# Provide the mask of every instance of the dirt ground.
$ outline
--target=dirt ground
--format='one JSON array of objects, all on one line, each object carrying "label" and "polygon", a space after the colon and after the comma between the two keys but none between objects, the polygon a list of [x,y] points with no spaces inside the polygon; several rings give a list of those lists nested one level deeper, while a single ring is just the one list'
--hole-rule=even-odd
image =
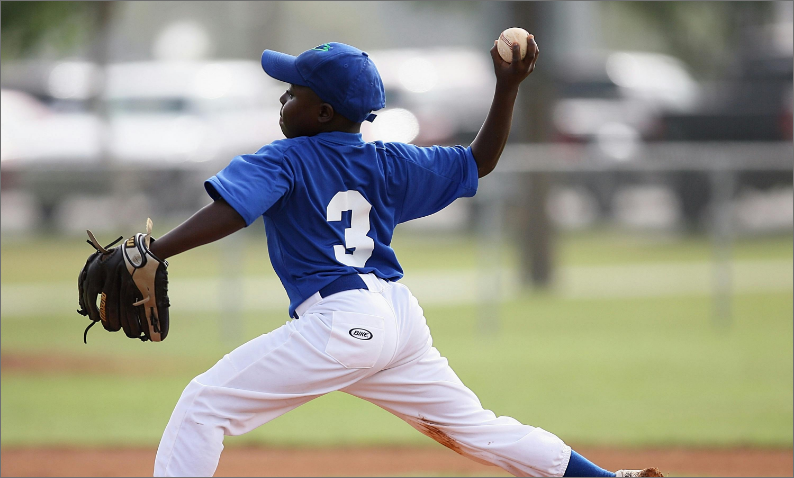
[{"label": "dirt ground", "polygon": [[[498,468],[481,465],[439,446],[431,448],[385,448],[295,449],[269,448],[227,448],[222,455],[216,476],[506,476],[510,476]],[[687,449],[627,450],[604,448],[575,447],[580,453],[607,469],[657,467],[668,476],[790,476],[794,475],[792,450],[724,449],[717,450]],[[156,449],[146,448],[113,450],[52,448],[2,448],[0,475],[6,476],[151,476]]]}]

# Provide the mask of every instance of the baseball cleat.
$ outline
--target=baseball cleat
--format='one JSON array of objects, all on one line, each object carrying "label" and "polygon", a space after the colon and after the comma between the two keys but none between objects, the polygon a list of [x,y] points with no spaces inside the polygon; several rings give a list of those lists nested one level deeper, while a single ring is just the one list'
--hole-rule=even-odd
[{"label": "baseball cleat", "polygon": [[664,476],[655,466],[650,468],[646,468],[642,470],[618,470],[616,473],[616,477],[662,477]]}]

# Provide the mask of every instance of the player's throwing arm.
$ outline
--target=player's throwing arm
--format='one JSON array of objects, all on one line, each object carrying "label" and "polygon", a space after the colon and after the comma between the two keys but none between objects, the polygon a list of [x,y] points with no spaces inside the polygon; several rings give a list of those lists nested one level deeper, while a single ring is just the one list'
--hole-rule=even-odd
[{"label": "player's throwing arm", "polygon": [[[504,60],[500,53],[506,51],[505,41],[501,39],[505,33],[496,41],[490,51],[493,62],[496,79],[496,84],[494,96],[491,107],[484,123],[471,145],[472,152],[478,167],[478,174],[480,178],[488,174],[494,169],[505,146],[510,131],[514,106],[520,85],[534,70],[539,53],[538,47],[533,35],[520,30],[527,34],[525,38],[516,38],[510,43],[509,48],[512,58],[510,62]],[[522,50],[526,53],[522,57]]]}]

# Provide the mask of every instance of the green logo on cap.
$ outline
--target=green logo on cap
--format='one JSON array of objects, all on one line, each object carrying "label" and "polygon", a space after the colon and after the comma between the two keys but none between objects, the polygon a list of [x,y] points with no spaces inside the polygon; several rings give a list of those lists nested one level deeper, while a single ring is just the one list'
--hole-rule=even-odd
[{"label": "green logo on cap", "polygon": [[312,50],[321,51],[329,51],[331,48],[330,44],[326,43],[318,46],[312,49]]}]

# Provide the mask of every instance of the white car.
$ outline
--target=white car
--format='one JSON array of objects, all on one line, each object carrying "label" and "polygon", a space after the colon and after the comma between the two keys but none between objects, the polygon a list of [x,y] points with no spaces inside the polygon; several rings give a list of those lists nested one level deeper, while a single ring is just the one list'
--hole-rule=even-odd
[{"label": "white car", "polygon": [[229,160],[236,155],[254,152],[263,145],[283,137],[278,122],[283,85],[269,77],[263,72],[258,62],[246,61],[204,61],[200,62],[140,62],[108,65],[103,99],[108,110],[110,152],[117,161],[158,165],[166,165],[188,161],[202,162],[217,159]]},{"label": "white car", "polygon": [[[191,161],[229,160],[236,155],[254,152],[263,145],[283,137],[278,123],[280,106],[279,98],[286,87],[265,74],[257,61],[221,61],[163,62],[159,61],[109,64],[103,72],[90,68],[91,78],[81,78],[84,83],[104,83],[101,100],[104,109],[100,115],[90,111],[62,112],[49,107],[30,94],[21,91],[4,89],[2,93],[2,161],[89,163],[104,161],[160,167],[169,167]],[[49,72],[45,89],[56,103],[74,83],[69,75],[56,75],[70,62],[61,62],[49,68],[40,67],[37,72]],[[32,69],[17,68],[22,74]]]},{"label": "white car", "polygon": [[60,162],[64,161],[86,163],[100,161],[100,137],[102,129],[101,123],[95,115],[83,112],[70,113],[56,112],[31,95],[21,91],[2,89],[0,93],[0,159],[4,164],[38,162],[43,163]]}]

